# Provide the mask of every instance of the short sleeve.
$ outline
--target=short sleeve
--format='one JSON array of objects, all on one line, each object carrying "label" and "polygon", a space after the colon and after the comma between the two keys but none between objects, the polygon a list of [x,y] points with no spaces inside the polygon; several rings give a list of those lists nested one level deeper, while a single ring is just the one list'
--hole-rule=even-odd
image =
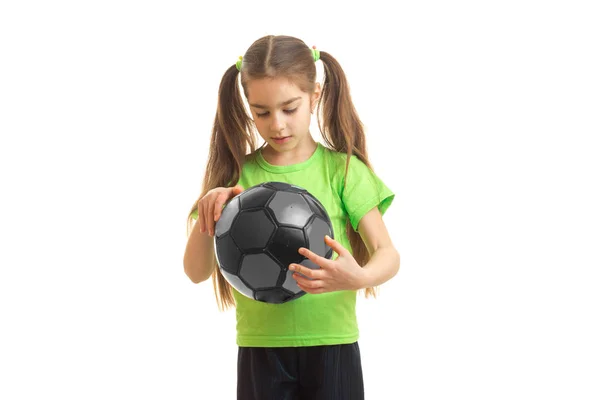
[{"label": "short sleeve", "polygon": [[[350,160],[347,177],[342,192],[342,202],[349,217],[351,223],[354,230],[357,231],[358,225],[363,216],[373,208],[377,206],[382,216],[392,203],[395,195],[387,185],[370,169],[359,159],[353,155]],[[345,171],[345,164],[342,173]]]}]

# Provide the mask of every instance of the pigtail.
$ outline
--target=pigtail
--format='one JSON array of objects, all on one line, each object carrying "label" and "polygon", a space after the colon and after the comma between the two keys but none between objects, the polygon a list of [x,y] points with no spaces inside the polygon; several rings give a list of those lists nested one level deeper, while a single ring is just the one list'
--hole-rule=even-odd
[{"label": "pigtail", "polygon": [[[320,50],[320,55],[324,68],[324,79],[321,97],[317,111],[318,124],[326,144],[336,151],[347,154],[344,178],[344,182],[346,182],[350,159],[353,154],[368,167],[372,169],[368,158],[364,128],[351,99],[349,86],[344,72],[337,60],[326,52]],[[367,249],[358,232],[354,230],[349,220],[345,226],[354,257],[360,265],[365,265],[370,257]],[[378,288],[366,288],[365,297],[376,296]]]},{"label": "pigtail", "polygon": [[[252,152],[256,149],[256,140],[253,130],[253,124],[245,109],[238,84],[239,71],[234,64],[224,73],[219,87],[217,111],[215,116],[209,148],[209,152],[200,196],[193,205],[188,215],[187,234],[189,234],[194,222],[193,216],[197,213],[197,205],[200,199],[210,190],[217,187],[227,187],[237,185],[248,149]],[[215,266],[212,276],[212,280],[219,309],[224,310],[236,304],[231,290],[231,286],[221,274],[215,258]]]}]

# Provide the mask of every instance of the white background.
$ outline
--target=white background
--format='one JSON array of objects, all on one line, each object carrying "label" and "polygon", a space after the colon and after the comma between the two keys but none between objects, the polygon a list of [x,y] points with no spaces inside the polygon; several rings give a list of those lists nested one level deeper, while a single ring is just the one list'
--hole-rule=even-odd
[{"label": "white background", "polygon": [[361,347],[367,399],[600,399],[599,291],[600,243],[599,145],[600,123],[600,15],[588,1],[416,1],[385,5],[381,2],[217,2],[117,1],[3,1],[0,10],[0,399],[234,399],[236,374],[235,313],[217,311],[210,281],[195,285],[182,272],[186,214],[199,193],[220,78],[253,41],[266,34],[294,35],[336,57],[347,72],[355,104],[367,129],[370,157],[377,173],[397,195],[384,219],[402,258],[400,274],[382,286],[379,300],[358,299]]}]

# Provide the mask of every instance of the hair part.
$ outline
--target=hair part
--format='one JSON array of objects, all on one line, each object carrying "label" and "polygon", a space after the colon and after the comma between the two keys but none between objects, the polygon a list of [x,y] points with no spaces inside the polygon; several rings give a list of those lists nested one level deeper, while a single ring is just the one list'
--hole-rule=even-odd
[{"label": "hair part", "polygon": [[[207,163],[200,196],[193,204],[187,218],[187,236],[194,223],[192,215],[197,211],[198,203],[208,191],[214,188],[234,186],[239,180],[246,157],[256,151],[258,138],[253,121],[246,111],[237,80],[239,76],[244,95],[248,98],[247,83],[255,79],[287,77],[304,92],[313,93],[315,88],[317,72],[311,49],[302,41],[294,37],[269,35],[256,40],[244,54],[240,72],[235,64],[228,68],[222,78],[218,93],[217,109],[211,136]],[[324,142],[330,149],[347,154],[344,181],[346,181],[350,157],[354,155],[372,170],[368,159],[364,127],[353,104],[346,76],[337,60],[327,52],[319,51],[324,68],[324,79],[317,111],[318,125]],[[215,264],[212,276],[213,285],[219,309],[224,310],[235,305],[231,287]],[[360,266],[365,265],[369,259],[369,253],[361,237],[347,220],[346,230],[354,257]],[[378,288],[365,288],[365,297],[376,297]]]}]

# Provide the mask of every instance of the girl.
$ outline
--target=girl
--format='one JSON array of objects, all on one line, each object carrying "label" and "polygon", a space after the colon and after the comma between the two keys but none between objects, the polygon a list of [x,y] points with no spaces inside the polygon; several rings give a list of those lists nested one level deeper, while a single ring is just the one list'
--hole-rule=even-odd
[{"label": "girl", "polygon": [[[254,42],[240,60],[226,71],[220,84],[217,109],[201,195],[188,215],[188,230],[193,225],[184,254],[184,270],[195,284],[212,276],[219,309],[236,306],[238,358],[237,395],[241,400],[290,399],[363,399],[364,395],[355,306],[357,290],[365,289],[367,297],[375,294],[375,288],[393,277],[399,269],[400,257],[392,243],[382,217],[395,195],[373,172],[368,161],[363,127],[352,103],[345,75],[339,63],[328,53],[309,48],[302,40],[287,36],[266,36]],[[324,241],[337,253],[331,260],[320,257],[306,249],[299,249],[300,253],[321,268],[317,270],[294,264],[290,265],[297,283],[307,294],[293,301],[281,304],[272,304],[252,300],[233,289],[219,272],[214,253],[214,227],[226,202],[247,188],[266,181],[280,181],[303,187],[320,200],[330,216],[336,240],[325,236]],[[315,141],[309,131],[311,116],[316,110],[324,145]],[[324,66],[323,86],[316,82],[316,62],[320,59]],[[247,114],[237,83],[238,75],[252,115]],[[255,131],[265,141],[258,149]]]}]

